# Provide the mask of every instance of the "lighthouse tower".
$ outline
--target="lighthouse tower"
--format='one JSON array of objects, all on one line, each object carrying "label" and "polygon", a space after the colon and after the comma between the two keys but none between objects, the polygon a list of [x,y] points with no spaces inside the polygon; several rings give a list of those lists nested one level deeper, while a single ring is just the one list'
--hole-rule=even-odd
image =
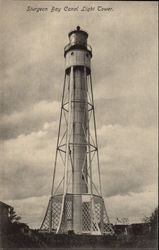
[{"label": "lighthouse tower", "polygon": [[45,216],[41,226],[41,230],[57,233],[68,233],[68,231],[73,230],[75,234],[93,234],[97,235],[108,234],[113,234],[113,230],[109,221],[102,195],[99,161],[96,127],[92,82],[91,73],[91,67],[92,49],[87,43],[88,33],[82,30],[77,25],[77,29],[72,31],[68,34],[69,40],[69,44],[65,46],[64,50],[65,64],[65,73],[60,116],[57,142],[54,168],[51,195]]}]

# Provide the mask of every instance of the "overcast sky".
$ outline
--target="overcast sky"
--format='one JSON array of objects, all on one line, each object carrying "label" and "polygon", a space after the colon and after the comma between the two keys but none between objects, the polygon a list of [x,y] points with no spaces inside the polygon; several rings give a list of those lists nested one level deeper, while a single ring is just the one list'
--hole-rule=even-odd
[{"label": "overcast sky", "polygon": [[[97,122],[97,129],[102,180],[103,193],[110,220],[115,223],[116,217],[128,217],[130,222],[139,221],[146,215],[150,215],[157,205],[157,70],[157,2],[69,2],[59,2],[1,1],[1,36],[0,42],[1,84],[1,118],[0,122],[1,156],[1,162],[0,199],[14,207],[18,214],[22,215],[22,221],[33,227],[39,227],[43,219],[50,195],[58,125],[60,106],[64,75],[64,65],[63,48],[68,42],[68,33],[78,25],[89,33],[88,43],[93,47],[92,70],[93,86],[95,101],[95,107]],[[72,7],[95,6],[111,7],[114,11],[74,12],[66,12],[62,10],[58,13],[50,12],[38,13],[26,11],[28,5],[34,7],[46,7],[50,10],[52,6],[61,7],[68,6]]]}]

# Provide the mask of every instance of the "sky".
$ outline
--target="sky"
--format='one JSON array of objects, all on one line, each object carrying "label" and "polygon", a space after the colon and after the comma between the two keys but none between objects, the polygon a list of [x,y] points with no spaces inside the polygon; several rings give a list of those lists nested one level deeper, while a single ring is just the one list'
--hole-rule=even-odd
[{"label": "sky", "polygon": [[[111,2],[89,1],[85,2],[37,1],[8,1],[1,1],[1,17],[0,30],[1,34],[0,47],[0,65],[1,103],[0,135],[1,149],[0,200],[14,207],[17,214],[22,216],[22,221],[26,223],[33,228],[38,228],[44,216],[50,195],[58,127],[60,107],[63,86],[65,65],[63,51],[64,47],[68,42],[68,33],[79,25],[89,33],[88,42],[93,47],[92,68],[93,90],[94,94],[97,125],[97,131],[103,195],[110,220],[115,223],[117,218],[128,217],[130,222],[141,221],[144,216],[149,216],[157,205],[157,177],[158,173],[157,164],[157,80],[158,64],[157,57],[158,53],[157,40],[157,2],[121,2],[115,1]],[[75,7],[95,7],[95,12],[63,11],[64,6]],[[27,11],[28,6],[48,8],[48,11],[39,12]],[[97,11],[97,6],[113,9],[110,11]],[[60,12],[50,12],[52,6],[62,8]]]}]

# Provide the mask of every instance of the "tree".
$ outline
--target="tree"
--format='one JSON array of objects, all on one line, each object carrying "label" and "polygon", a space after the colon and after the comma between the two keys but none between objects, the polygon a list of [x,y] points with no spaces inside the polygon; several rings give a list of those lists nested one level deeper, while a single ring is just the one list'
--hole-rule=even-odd
[{"label": "tree", "polygon": [[158,227],[158,208],[156,208],[152,214],[150,218],[151,229],[151,233],[154,235],[156,235],[158,230],[157,231]]},{"label": "tree", "polygon": [[152,212],[151,216],[147,217],[149,216],[145,216],[143,219],[143,222],[149,224],[150,228],[150,234],[153,236],[157,236],[158,230],[158,225],[157,227],[158,223],[158,207],[153,211],[155,212]]},{"label": "tree", "polygon": [[18,224],[21,219],[22,218],[15,213],[17,212],[15,212],[13,207],[11,207],[9,213],[9,220],[13,225],[13,223],[17,223]]}]

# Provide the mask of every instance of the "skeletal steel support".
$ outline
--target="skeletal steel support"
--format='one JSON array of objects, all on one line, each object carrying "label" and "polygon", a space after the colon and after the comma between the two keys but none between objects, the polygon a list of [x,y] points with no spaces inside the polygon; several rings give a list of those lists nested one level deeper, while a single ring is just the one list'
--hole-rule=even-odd
[{"label": "skeletal steel support", "polygon": [[[77,30],[69,32],[69,44],[65,47],[64,54],[66,64],[60,116],[58,134],[55,158],[51,196],[45,216],[40,229],[44,231],[59,233],[66,233],[71,229],[77,234],[112,234],[114,233],[108,217],[102,196],[101,179],[100,175],[99,156],[97,138],[95,114],[92,82],[91,73],[91,67],[92,49],[87,43],[88,34],[77,26]],[[93,172],[98,176],[98,181],[94,180]]]},{"label": "skeletal steel support", "polygon": [[97,149],[96,147],[97,153],[97,161],[98,171],[99,181],[100,195],[102,196],[101,181],[101,176],[100,172],[99,159],[98,144],[97,139],[96,124],[95,116],[94,103],[93,89],[92,84],[92,78],[90,73],[90,78],[91,94],[92,98],[93,112],[93,120],[94,124],[95,140],[96,145]]}]

